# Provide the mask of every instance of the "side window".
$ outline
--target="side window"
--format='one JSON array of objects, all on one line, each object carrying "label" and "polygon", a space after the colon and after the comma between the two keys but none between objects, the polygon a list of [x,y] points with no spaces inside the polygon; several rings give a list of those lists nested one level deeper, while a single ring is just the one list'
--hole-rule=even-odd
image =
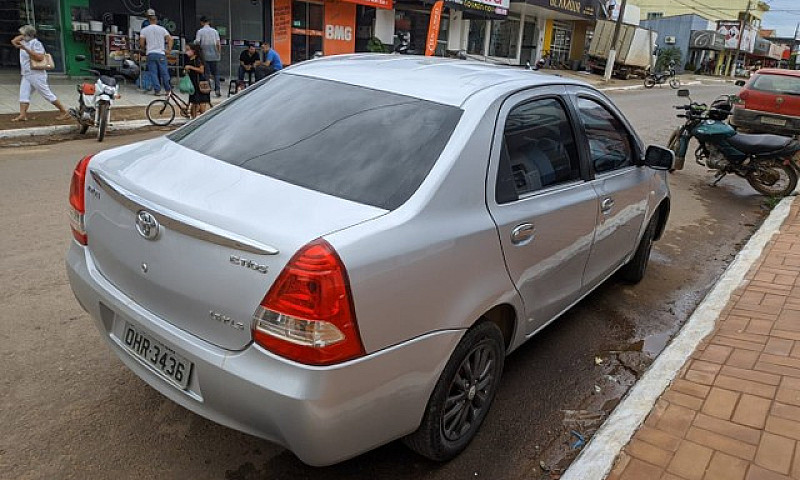
[{"label": "side window", "polygon": [[553,98],[532,101],[516,106],[510,112],[505,123],[499,175],[497,181],[497,190],[512,194],[498,195],[498,203],[510,202],[522,195],[540,190],[554,185],[581,179],[579,163],[573,131],[562,103]]},{"label": "side window", "polygon": [[578,108],[589,144],[590,150],[590,157],[596,173],[608,172],[633,165],[633,151],[627,128],[624,124],[605,107],[596,101],[585,98],[578,98]]}]

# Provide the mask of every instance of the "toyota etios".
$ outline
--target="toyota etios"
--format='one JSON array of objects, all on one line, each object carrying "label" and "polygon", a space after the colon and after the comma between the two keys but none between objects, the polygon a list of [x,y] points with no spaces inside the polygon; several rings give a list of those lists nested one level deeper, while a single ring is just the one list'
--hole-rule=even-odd
[{"label": "toyota etios", "polygon": [[283,445],[311,465],[330,465],[399,438],[425,457],[446,461],[464,449],[479,429],[498,389],[505,357],[616,272],[632,283],[643,277],[653,241],[661,236],[671,206],[665,173],[672,165],[672,152],[656,146],[645,148],[625,118],[606,96],[584,83],[518,69],[452,60],[383,55],[333,57],[304,63],[275,74],[168,136],[109,150],[81,160],[74,171],[69,198],[73,237],[66,262],[73,291],[115,353],[134,373],[171,400],[211,420]]}]

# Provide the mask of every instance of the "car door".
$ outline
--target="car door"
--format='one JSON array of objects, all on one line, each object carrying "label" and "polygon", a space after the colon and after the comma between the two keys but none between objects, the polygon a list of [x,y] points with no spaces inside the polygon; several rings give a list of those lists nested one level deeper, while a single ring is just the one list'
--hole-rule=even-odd
[{"label": "car door", "polygon": [[599,198],[599,211],[594,243],[586,268],[584,280],[584,289],[590,289],[603,281],[626,262],[635,249],[643,229],[643,223],[646,216],[652,173],[637,160],[641,155],[642,147],[635,134],[618,110],[611,105],[603,96],[588,90],[579,91],[572,98],[581,127],[580,131],[585,150],[589,155],[590,167],[594,178],[591,183]]},{"label": "car door", "polygon": [[581,160],[568,106],[564,96],[565,88],[553,87],[536,88],[536,93],[517,93],[504,102],[497,121],[487,183],[487,204],[497,227],[508,271],[524,302],[527,334],[531,334],[557,316],[579,298],[583,273],[588,259],[597,219],[597,196],[588,178],[585,162]]}]

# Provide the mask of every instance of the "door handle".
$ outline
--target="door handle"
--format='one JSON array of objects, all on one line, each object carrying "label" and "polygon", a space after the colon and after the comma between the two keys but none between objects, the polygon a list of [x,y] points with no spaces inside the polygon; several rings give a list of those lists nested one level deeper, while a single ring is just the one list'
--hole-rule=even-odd
[{"label": "door handle", "polygon": [[608,213],[613,207],[615,203],[613,199],[611,198],[605,198],[601,203],[600,208],[601,206],[601,211],[604,213]]},{"label": "door handle", "polygon": [[534,238],[535,234],[535,229],[534,225],[529,223],[524,223],[526,224],[521,224],[514,228],[511,233],[511,240],[512,244],[517,245],[524,245],[530,242]]}]

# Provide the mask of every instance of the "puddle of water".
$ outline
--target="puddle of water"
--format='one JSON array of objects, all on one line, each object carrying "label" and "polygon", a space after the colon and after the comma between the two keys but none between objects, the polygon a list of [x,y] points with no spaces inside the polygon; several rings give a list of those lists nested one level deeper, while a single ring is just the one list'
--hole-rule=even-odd
[{"label": "puddle of water", "polygon": [[655,358],[665,347],[671,337],[670,332],[662,332],[646,336],[642,343],[642,352],[649,356],[651,358]]}]

